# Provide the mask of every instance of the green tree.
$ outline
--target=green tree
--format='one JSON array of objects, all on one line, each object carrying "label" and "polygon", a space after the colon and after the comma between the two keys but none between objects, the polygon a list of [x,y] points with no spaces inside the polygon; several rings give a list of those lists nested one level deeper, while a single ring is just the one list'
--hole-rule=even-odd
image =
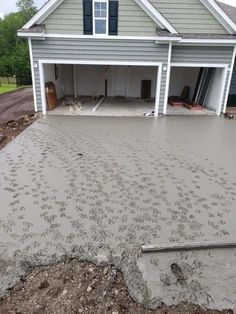
[{"label": "green tree", "polygon": [[23,16],[26,20],[28,20],[36,13],[37,9],[35,5],[33,0],[18,0],[16,4],[19,11]]},{"label": "green tree", "polygon": [[0,19],[0,76],[26,75],[30,75],[30,62],[29,57],[28,44],[26,40],[18,37],[17,34],[17,30],[19,29],[35,14],[36,10],[33,0],[18,0],[17,5],[19,9],[19,12],[11,13],[7,15],[2,19]]}]

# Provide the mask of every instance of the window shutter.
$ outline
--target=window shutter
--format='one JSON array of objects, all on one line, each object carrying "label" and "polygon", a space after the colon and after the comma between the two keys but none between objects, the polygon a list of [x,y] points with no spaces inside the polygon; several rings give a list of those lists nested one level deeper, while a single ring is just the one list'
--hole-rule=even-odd
[{"label": "window shutter", "polygon": [[109,1],[109,35],[118,35],[118,1]]},{"label": "window shutter", "polygon": [[84,35],[92,35],[93,33],[93,14],[92,10],[93,10],[92,0],[83,0],[83,10],[84,28]]}]

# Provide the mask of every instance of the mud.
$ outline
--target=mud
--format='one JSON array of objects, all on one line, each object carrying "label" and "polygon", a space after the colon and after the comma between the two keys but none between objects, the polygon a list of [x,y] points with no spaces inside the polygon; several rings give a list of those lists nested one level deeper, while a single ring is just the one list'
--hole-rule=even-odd
[{"label": "mud", "polygon": [[[38,120],[0,153],[0,197],[1,201],[0,222],[1,254],[7,270],[1,275],[2,283],[0,292],[2,296],[8,287],[13,285],[26,270],[26,266],[49,264],[70,257],[77,257],[98,263],[113,263],[122,270],[131,295],[136,300],[152,308],[164,303],[175,303],[189,298],[189,294],[179,294],[178,298],[172,298],[173,289],[169,294],[158,295],[153,289],[151,281],[147,283],[138,263],[139,249],[142,244],[159,244],[188,241],[232,240],[236,238],[235,222],[236,188],[235,163],[236,157],[236,146],[232,145],[236,130],[236,122],[214,117],[175,117],[159,119],[132,118],[66,117],[49,116]],[[234,285],[229,295],[222,283],[229,278],[231,272],[218,273],[214,282],[218,287],[211,296],[210,308],[217,308],[221,299],[221,308],[227,308],[236,303]],[[230,260],[230,267],[235,265],[230,256],[236,252],[219,251],[222,262]],[[204,265],[205,256],[196,256],[196,261],[201,261]],[[162,273],[168,272],[170,265],[166,262],[166,270],[162,267]],[[215,259],[211,258],[212,269],[217,271],[214,265]],[[14,265],[18,265],[15,273],[10,272]],[[196,303],[202,304],[201,298],[196,298]],[[204,281],[208,279],[206,270]],[[170,263],[175,264],[175,257]]]},{"label": "mud", "polygon": [[14,120],[23,115],[34,113],[33,96],[32,88],[23,88],[25,89],[20,89],[13,92],[8,93],[0,95],[0,126],[10,120]]}]

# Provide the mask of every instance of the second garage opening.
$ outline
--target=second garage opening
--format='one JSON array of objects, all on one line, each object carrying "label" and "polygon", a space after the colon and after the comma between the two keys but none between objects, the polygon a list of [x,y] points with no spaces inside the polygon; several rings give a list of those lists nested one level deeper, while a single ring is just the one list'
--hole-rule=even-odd
[{"label": "second garage opening", "polygon": [[174,66],[171,68],[170,81],[167,114],[194,115],[211,115],[220,114],[222,107],[225,73],[225,68],[207,67],[188,67]]}]

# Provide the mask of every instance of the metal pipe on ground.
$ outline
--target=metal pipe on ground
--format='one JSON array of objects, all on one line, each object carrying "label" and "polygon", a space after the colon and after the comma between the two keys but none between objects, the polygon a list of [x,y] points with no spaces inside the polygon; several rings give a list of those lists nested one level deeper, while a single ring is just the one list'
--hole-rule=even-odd
[{"label": "metal pipe on ground", "polygon": [[105,96],[103,96],[96,105],[93,109],[93,112],[97,112],[96,111],[105,99]]},{"label": "metal pipe on ground", "polygon": [[143,253],[162,252],[184,251],[197,250],[217,249],[236,248],[236,242],[224,241],[207,241],[203,242],[187,242],[162,245],[143,245],[141,248]]}]

